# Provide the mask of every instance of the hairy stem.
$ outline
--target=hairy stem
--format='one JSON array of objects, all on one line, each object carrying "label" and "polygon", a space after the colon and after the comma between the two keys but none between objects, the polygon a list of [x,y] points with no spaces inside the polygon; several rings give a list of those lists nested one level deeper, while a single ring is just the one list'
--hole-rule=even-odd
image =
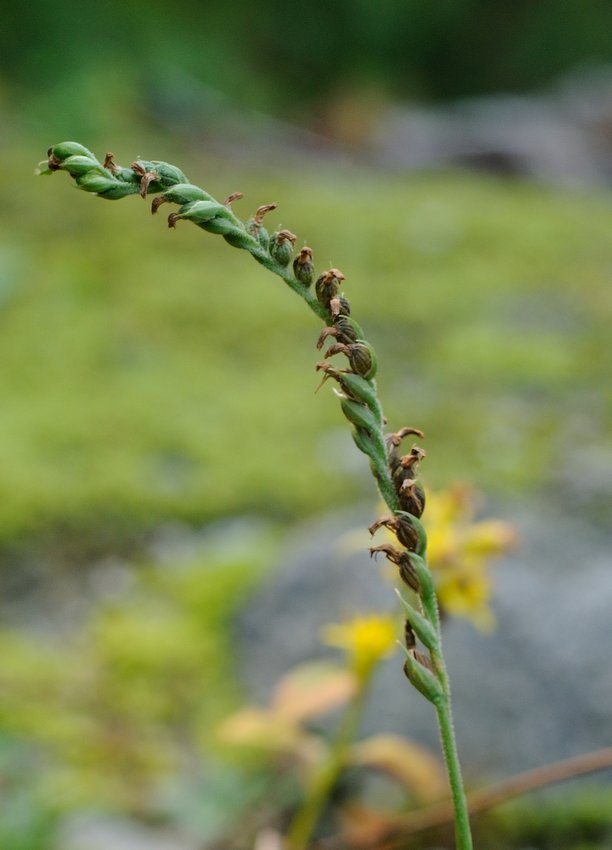
[{"label": "hairy stem", "polygon": [[437,673],[443,689],[443,699],[435,704],[441,741],[449,782],[454,811],[455,833],[457,850],[472,850],[472,842],[467,804],[456,743],[452,715],[450,687],[445,665],[442,654],[441,650],[433,654],[433,658]]}]

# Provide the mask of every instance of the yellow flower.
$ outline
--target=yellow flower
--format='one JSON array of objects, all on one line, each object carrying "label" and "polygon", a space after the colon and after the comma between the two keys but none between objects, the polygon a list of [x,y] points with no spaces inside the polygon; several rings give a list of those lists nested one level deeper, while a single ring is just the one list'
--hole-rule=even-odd
[{"label": "yellow flower", "polygon": [[464,561],[450,569],[443,570],[437,577],[437,588],[440,604],[447,613],[454,616],[461,616],[470,620],[478,627],[486,631],[494,627],[495,620],[489,606],[491,591],[491,582],[487,564]]},{"label": "yellow flower", "polygon": [[359,616],[343,624],[337,624],[326,626],[322,631],[323,641],[329,645],[340,648],[346,651],[348,655],[350,666],[361,681],[366,680],[374,668],[383,658],[391,654],[395,647],[398,635],[397,623],[392,617],[373,614],[365,616]]},{"label": "yellow flower", "polygon": [[508,523],[494,520],[474,522],[474,495],[469,488],[459,485],[439,493],[428,494],[427,509],[424,519],[428,534],[427,558],[434,575],[441,608],[450,614],[467,617],[480,628],[489,629],[494,625],[494,619],[489,607],[491,592],[491,582],[488,570],[490,560],[511,548],[516,542],[516,530]]}]

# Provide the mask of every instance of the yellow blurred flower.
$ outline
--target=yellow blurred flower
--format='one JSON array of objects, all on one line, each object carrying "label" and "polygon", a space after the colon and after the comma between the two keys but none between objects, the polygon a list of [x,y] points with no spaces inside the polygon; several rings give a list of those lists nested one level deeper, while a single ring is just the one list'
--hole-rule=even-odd
[{"label": "yellow blurred flower", "polygon": [[428,535],[427,558],[434,575],[441,608],[450,614],[467,617],[480,628],[489,629],[495,624],[489,605],[491,592],[491,582],[489,574],[489,562],[515,545],[517,537],[514,527],[508,523],[496,520],[474,521],[474,495],[471,489],[461,484],[437,493],[427,492],[427,511],[423,517]]},{"label": "yellow blurred flower", "polygon": [[343,624],[337,624],[326,626],[322,631],[322,639],[329,645],[340,648],[346,651],[348,655],[350,666],[361,681],[366,680],[374,668],[383,658],[391,654],[395,648],[398,636],[397,620],[389,616],[372,614],[365,616],[358,616]]}]

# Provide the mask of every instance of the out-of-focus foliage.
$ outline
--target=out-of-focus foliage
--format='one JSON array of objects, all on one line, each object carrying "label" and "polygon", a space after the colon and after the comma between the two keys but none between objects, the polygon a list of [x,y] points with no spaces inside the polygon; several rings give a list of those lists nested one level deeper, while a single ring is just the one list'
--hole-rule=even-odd
[{"label": "out-of-focus foliage", "polygon": [[525,799],[510,803],[487,815],[477,828],[481,846],[491,846],[502,831],[509,847],[536,847],[540,850],[607,850],[612,836],[612,813],[609,789],[595,784],[589,785],[588,781],[574,791],[570,791],[560,800],[555,798],[554,789],[539,794],[539,799]]},{"label": "out-of-focus foliage", "polygon": [[[99,6],[67,0],[52,5],[34,0],[24,16],[22,6],[14,0],[4,0],[0,52],[0,73],[17,81],[20,97],[33,95],[40,106],[50,98],[81,122],[80,130],[100,118],[99,106],[113,87],[112,80],[121,78],[136,96],[139,87],[144,98],[175,67],[225,91],[242,102],[281,110],[308,125],[314,111],[322,121],[338,96],[365,84],[386,96],[441,98],[502,90],[518,90],[541,85],[576,64],[612,60],[612,47],[607,35],[612,28],[612,8],[601,0],[568,0],[561,9],[557,0],[517,0],[511,3],[492,3],[485,0],[388,0],[382,4],[355,0],[293,2],[272,0],[255,5],[237,2],[230,11],[222,0],[176,0],[169,15],[168,5],[157,0],[122,4],[116,0]],[[86,83],[95,77],[95,87]]]},{"label": "out-of-focus foliage", "polygon": [[[398,793],[398,806],[405,806],[409,800],[424,804],[439,800],[446,794],[446,781],[442,762],[427,749],[398,735],[382,734],[355,741],[359,724],[354,722],[377,667],[396,645],[399,622],[387,616],[373,614],[340,624],[328,625],[323,634],[324,641],[342,649],[346,655],[343,665],[322,662],[306,663],[288,673],[278,684],[267,707],[248,706],[227,717],[218,728],[219,738],[231,746],[263,753],[262,765],[276,764],[277,771],[295,778],[301,791],[297,801],[297,819],[301,814],[300,802],[307,807],[312,789],[330,771],[338,772],[334,797],[335,818],[344,838],[349,841],[353,832],[364,841],[363,817],[364,809],[375,815],[381,839],[385,829],[392,825],[397,814],[393,809],[373,812],[372,807],[358,799],[359,780],[354,777],[370,773],[383,774]],[[330,736],[312,724],[321,716],[339,707],[342,711]],[[339,789],[349,773],[353,776],[343,791]],[[351,728],[351,737],[346,738],[347,728]]]},{"label": "out-of-focus foliage", "polygon": [[[202,752],[210,745],[212,725],[237,699],[236,679],[229,668],[231,655],[226,624],[228,615],[249,590],[265,552],[261,551],[248,560],[209,562],[184,562],[172,567],[142,567],[134,588],[122,599],[99,604],[70,639],[51,639],[4,629],[0,634],[3,663],[0,669],[0,736],[14,747],[29,748],[36,757],[36,770],[29,771],[29,792],[54,809],[95,805],[145,815],[155,810],[163,783],[173,777],[200,776]],[[0,765],[6,782],[11,772]]]}]

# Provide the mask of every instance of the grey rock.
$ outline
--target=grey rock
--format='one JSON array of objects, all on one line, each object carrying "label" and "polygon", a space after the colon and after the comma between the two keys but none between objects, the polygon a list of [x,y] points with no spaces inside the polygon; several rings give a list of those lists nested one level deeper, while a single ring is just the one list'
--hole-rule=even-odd
[{"label": "grey rock", "polygon": [[[466,773],[476,781],[497,777],[609,745],[612,735],[612,613],[611,537],[564,515],[549,514],[535,505],[529,513],[522,509],[494,511],[516,522],[522,539],[521,548],[494,565],[494,610],[499,624],[493,634],[484,634],[462,619],[449,620],[444,627],[444,646],[452,684],[457,735]],[[381,577],[382,564],[377,566],[363,552],[342,557],[335,544],[340,533],[372,519],[365,515],[339,515],[308,526],[289,542],[282,564],[267,584],[252,596],[236,622],[240,667],[252,699],[265,704],[276,681],[293,666],[309,658],[330,654],[317,639],[321,626],[361,612],[396,609],[392,586]],[[365,719],[362,733],[397,732],[437,748],[437,731],[431,706],[406,683],[401,670],[401,659],[397,656],[381,667]]]},{"label": "grey rock", "polygon": [[456,164],[503,173],[533,177],[556,183],[573,185],[594,184],[612,180],[612,71],[607,67],[574,72],[550,89],[528,95],[501,95],[469,99],[440,107],[394,106],[376,122],[370,142],[372,155],[379,164],[399,168],[420,169]]},{"label": "grey rock", "polygon": [[176,833],[163,829],[147,827],[131,819],[94,814],[78,815],[66,820],[56,842],[57,850],[198,850],[199,844]]}]

